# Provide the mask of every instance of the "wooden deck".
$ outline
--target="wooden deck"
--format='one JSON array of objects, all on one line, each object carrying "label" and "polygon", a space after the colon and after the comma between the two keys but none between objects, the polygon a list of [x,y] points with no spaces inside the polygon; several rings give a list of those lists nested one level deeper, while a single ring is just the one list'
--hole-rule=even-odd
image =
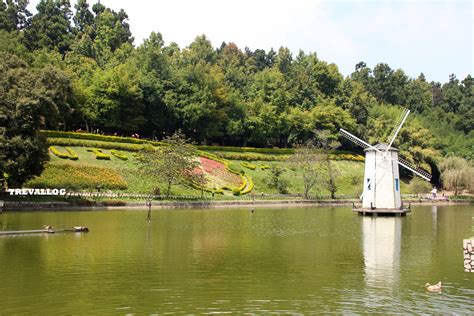
[{"label": "wooden deck", "polygon": [[358,213],[359,215],[378,216],[407,216],[405,215],[412,210],[408,208],[398,209],[377,209],[357,208],[353,208],[353,211]]}]

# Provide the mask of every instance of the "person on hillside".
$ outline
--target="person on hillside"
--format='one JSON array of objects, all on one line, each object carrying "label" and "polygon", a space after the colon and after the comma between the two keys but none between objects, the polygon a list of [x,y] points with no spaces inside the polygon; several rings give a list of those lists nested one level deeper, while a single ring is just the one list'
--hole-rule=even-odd
[{"label": "person on hillside", "polygon": [[437,190],[436,187],[432,187],[434,188],[429,192],[432,194],[432,199],[435,199],[437,194]]}]

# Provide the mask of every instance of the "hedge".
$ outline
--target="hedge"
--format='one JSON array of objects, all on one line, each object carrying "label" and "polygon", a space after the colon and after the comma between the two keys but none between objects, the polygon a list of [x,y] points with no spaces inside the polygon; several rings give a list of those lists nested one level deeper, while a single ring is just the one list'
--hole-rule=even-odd
[{"label": "hedge", "polygon": [[108,155],[102,152],[102,149],[92,148],[87,149],[88,153],[89,152],[95,153],[96,159],[101,160],[109,160],[111,159],[110,155]]},{"label": "hedge", "polygon": [[78,160],[79,157],[78,156],[71,148],[66,148],[66,152],[62,151],[60,151],[54,146],[52,146],[49,148],[54,155],[62,159],[65,159]]},{"label": "hedge", "polygon": [[140,139],[128,137],[111,136],[105,135],[87,133],[71,132],[55,131],[43,130],[39,133],[48,138],[67,138],[76,139],[89,140],[109,142],[123,143],[142,144],[151,144],[157,146],[161,145],[161,143],[144,139]]},{"label": "hedge", "polygon": [[248,183],[246,188],[242,191],[241,190],[241,195],[244,195],[249,193],[253,190],[254,184],[251,178],[249,176],[248,178]]},{"label": "hedge", "polygon": [[215,152],[216,156],[222,159],[234,160],[253,161],[283,161],[288,159],[290,155],[272,154],[250,153],[223,152]]},{"label": "hedge", "polygon": [[72,149],[68,147],[66,147],[66,149],[69,154],[69,159],[74,160],[78,160],[79,158],[77,153]]},{"label": "hedge", "polygon": [[270,166],[265,164],[261,164],[263,165],[260,165],[260,169],[263,171],[271,168],[270,167]]},{"label": "hedge", "polygon": [[[154,146],[160,146],[165,145],[161,142],[153,141],[128,137],[111,136],[96,134],[72,132],[52,131],[43,130],[39,133],[47,137],[48,144],[52,145],[67,146],[74,146],[97,147],[109,149],[136,151],[140,150],[144,144],[150,144]],[[279,161],[286,160],[290,154],[294,154],[294,148],[263,148],[243,147],[221,146],[196,146],[202,151],[206,151],[217,152],[217,155],[212,155],[217,159],[223,159],[254,161],[258,160],[267,161]],[[340,160],[364,161],[364,157],[360,155],[354,154],[348,151],[339,150],[330,156],[332,160]],[[90,143],[90,141],[96,142],[100,142],[101,145],[94,143]]]},{"label": "hedge", "polygon": [[110,150],[110,153],[114,156],[122,160],[128,160],[128,157],[126,155],[115,150]]},{"label": "hedge", "polygon": [[142,149],[144,145],[137,144],[121,143],[117,143],[98,141],[85,140],[68,138],[48,138],[47,141],[48,145],[67,146],[90,147],[100,148],[107,149],[112,149],[130,151],[138,151]]},{"label": "hedge", "polygon": [[241,162],[241,165],[246,168],[252,170],[256,170],[257,166],[254,164],[248,163],[250,162]]},{"label": "hedge", "polygon": [[223,151],[228,152],[251,153],[274,154],[293,154],[295,149],[289,148],[265,148],[243,147],[221,146],[212,146],[200,145],[202,146],[197,146],[199,149],[207,151],[216,151],[218,152]]},{"label": "hedge", "polygon": [[54,155],[62,159],[67,159],[69,158],[69,154],[64,152],[59,151],[56,147],[52,146],[49,148]]}]

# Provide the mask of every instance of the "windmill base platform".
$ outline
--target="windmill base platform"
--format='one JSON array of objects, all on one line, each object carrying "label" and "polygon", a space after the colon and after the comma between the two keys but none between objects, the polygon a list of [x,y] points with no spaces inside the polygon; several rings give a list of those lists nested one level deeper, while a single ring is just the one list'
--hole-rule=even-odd
[{"label": "windmill base platform", "polygon": [[353,208],[353,211],[358,213],[359,215],[376,216],[397,216],[395,217],[406,216],[407,212],[411,212],[411,208],[392,209],[374,208],[376,209],[366,208]]}]

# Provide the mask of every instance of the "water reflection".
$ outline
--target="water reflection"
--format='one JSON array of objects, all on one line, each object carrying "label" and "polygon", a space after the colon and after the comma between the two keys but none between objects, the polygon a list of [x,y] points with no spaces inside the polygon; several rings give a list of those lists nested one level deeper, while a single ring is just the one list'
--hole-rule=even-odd
[{"label": "water reflection", "polygon": [[401,236],[401,224],[402,218],[398,217],[363,217],[362,223],[363,239],[363,246],[365,269],[365,284],[368,289],[380,288],[387,289],[391,289],[399,279]]},{"label": "water reflection", "polygon": [[438,206],[434,205],[432,206],[431,207],[431,211],[432,225],[432,229],[434,237],[436,237],[437,229],[438,210]]}]

